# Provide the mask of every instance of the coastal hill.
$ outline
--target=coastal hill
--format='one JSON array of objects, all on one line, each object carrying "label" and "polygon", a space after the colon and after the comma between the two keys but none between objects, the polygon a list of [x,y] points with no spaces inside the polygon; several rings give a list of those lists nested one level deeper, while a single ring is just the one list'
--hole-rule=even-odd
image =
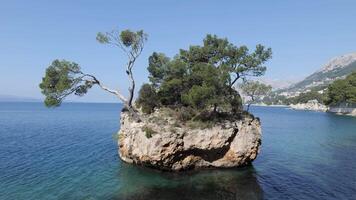
[{"label": "coastal hill", "polygon": [[349,74],[354,71],[356,71],[356,52],[344,55],[332,59],[319,70],[305,78],[305,79],[290,86],[284,89],[276,90],[276,93],[289,97],[290,96],[295,96],[301,93],[309,91],[313,88],[317,88],[318,90],[322,90],[335,80],[345,78]]}]

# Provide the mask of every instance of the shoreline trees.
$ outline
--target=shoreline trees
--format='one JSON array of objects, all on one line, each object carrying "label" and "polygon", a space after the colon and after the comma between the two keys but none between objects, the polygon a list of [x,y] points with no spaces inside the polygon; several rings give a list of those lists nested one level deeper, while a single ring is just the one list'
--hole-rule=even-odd
[{"label": "shoreline trees", "polygon": [[356,71],[350,74],[344,79],[337,80],[328,86],[327,91],[327,99],[325,100],[325,104],[331,106],[335,106],[339,105],[343,103],[356,105]]}]

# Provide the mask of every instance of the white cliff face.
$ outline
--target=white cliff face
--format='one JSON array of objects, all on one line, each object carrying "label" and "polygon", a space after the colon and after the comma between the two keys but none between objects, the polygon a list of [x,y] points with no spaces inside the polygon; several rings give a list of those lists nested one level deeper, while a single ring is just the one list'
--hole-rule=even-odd
[{"label": "white cliff face", "polygon": [[290,106],[291,108],[297,110],[309,110],[325,112],[328,110],[328,107],[320,103],[316,100],[310,100],[306,103],[291,104]]},{"label": "white cliff face", "polygon": [[[201,168],[225,168],[243,166],[251,163],[257,156],[261,142],[261,127],[258,119],[248,118],[220,125],[217,125],[207,129],[190,129],[186,127],[176,127],[172,128],[172,125],[168,123],[164,125],[151,122],[133,122],[125,111],[121,115],[121,128],[119,132],[119,155],[123,161],[156,168],[164,170],[170,170],[174,171]],[[156,132],[148,137],[143,128],[148,126]]]}]

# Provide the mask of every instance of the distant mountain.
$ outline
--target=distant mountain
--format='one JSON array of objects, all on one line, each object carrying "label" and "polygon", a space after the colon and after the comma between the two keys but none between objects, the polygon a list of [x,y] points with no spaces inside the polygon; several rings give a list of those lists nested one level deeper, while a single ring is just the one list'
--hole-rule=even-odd
[{"label": "distant mountain", "polygon": [[279,90],[278,93],[283,94],[286,96],[293,96],[296,94],[307,91],[313,88],[319,88],[320,90],[324,88],[335,80],[345,78],[349,74],[354,71],[356,71],[356,52],[337,57],[330,61],[319,70],[307,77],[303,80],[292,85],[284,89]]},{"label": "distant mountain", "polygon": [[39,102],[42,100],[33,98],[27,97],[22,97],[11,95],[0,95],[0,102]]},{"label": "distant mountain", "polygon": [[296,80],[286,80],[276,79],[272,79],[260,78],[262,79],[258,79],[258,81],[264,83],[264,84],[272,86],[273,89],[275,90],[284,89],[288,87],[297,82]]}]

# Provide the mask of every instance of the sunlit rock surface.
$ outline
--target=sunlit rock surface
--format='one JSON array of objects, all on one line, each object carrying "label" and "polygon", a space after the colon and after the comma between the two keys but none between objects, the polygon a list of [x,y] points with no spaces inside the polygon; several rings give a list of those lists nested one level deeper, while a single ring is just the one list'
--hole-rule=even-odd
[{"label": "sunlit rock surface", "polygon": [[320,103],[316,100],[310,100],[306,103],[291,104],[290,106],[291,108],[297,110],[309,110],[325,112],[328,110],[328,107]]},{"label": "sunlit rock surface", "polygon": [[342,115],[356,116],[356,104],[349,104],[343,103],[345,104],[341,104],[337,106],[333,106],[329,107],[328,112],[334,113]]},{"label": "sunlit rock surface", "polygon": [[[145,122],[136,122],[131,119],[127,112],[121,112],[121,128],[119,132],[119,155],[123,161],[165,170],[171,170],[175,171],[200,168],[226,168],[242,166],[250,164],[257,156],[261,142],[261,128],[259,118],[248,117],[232,122],[228,122],[204,129],[194,128],[196,129],[189,128],[183,125],[174,125],[172,121],[168,119],[150,120],[142,120]],[[148,127],[154,131],[154,134],[147,134],[144,127]]]}]

